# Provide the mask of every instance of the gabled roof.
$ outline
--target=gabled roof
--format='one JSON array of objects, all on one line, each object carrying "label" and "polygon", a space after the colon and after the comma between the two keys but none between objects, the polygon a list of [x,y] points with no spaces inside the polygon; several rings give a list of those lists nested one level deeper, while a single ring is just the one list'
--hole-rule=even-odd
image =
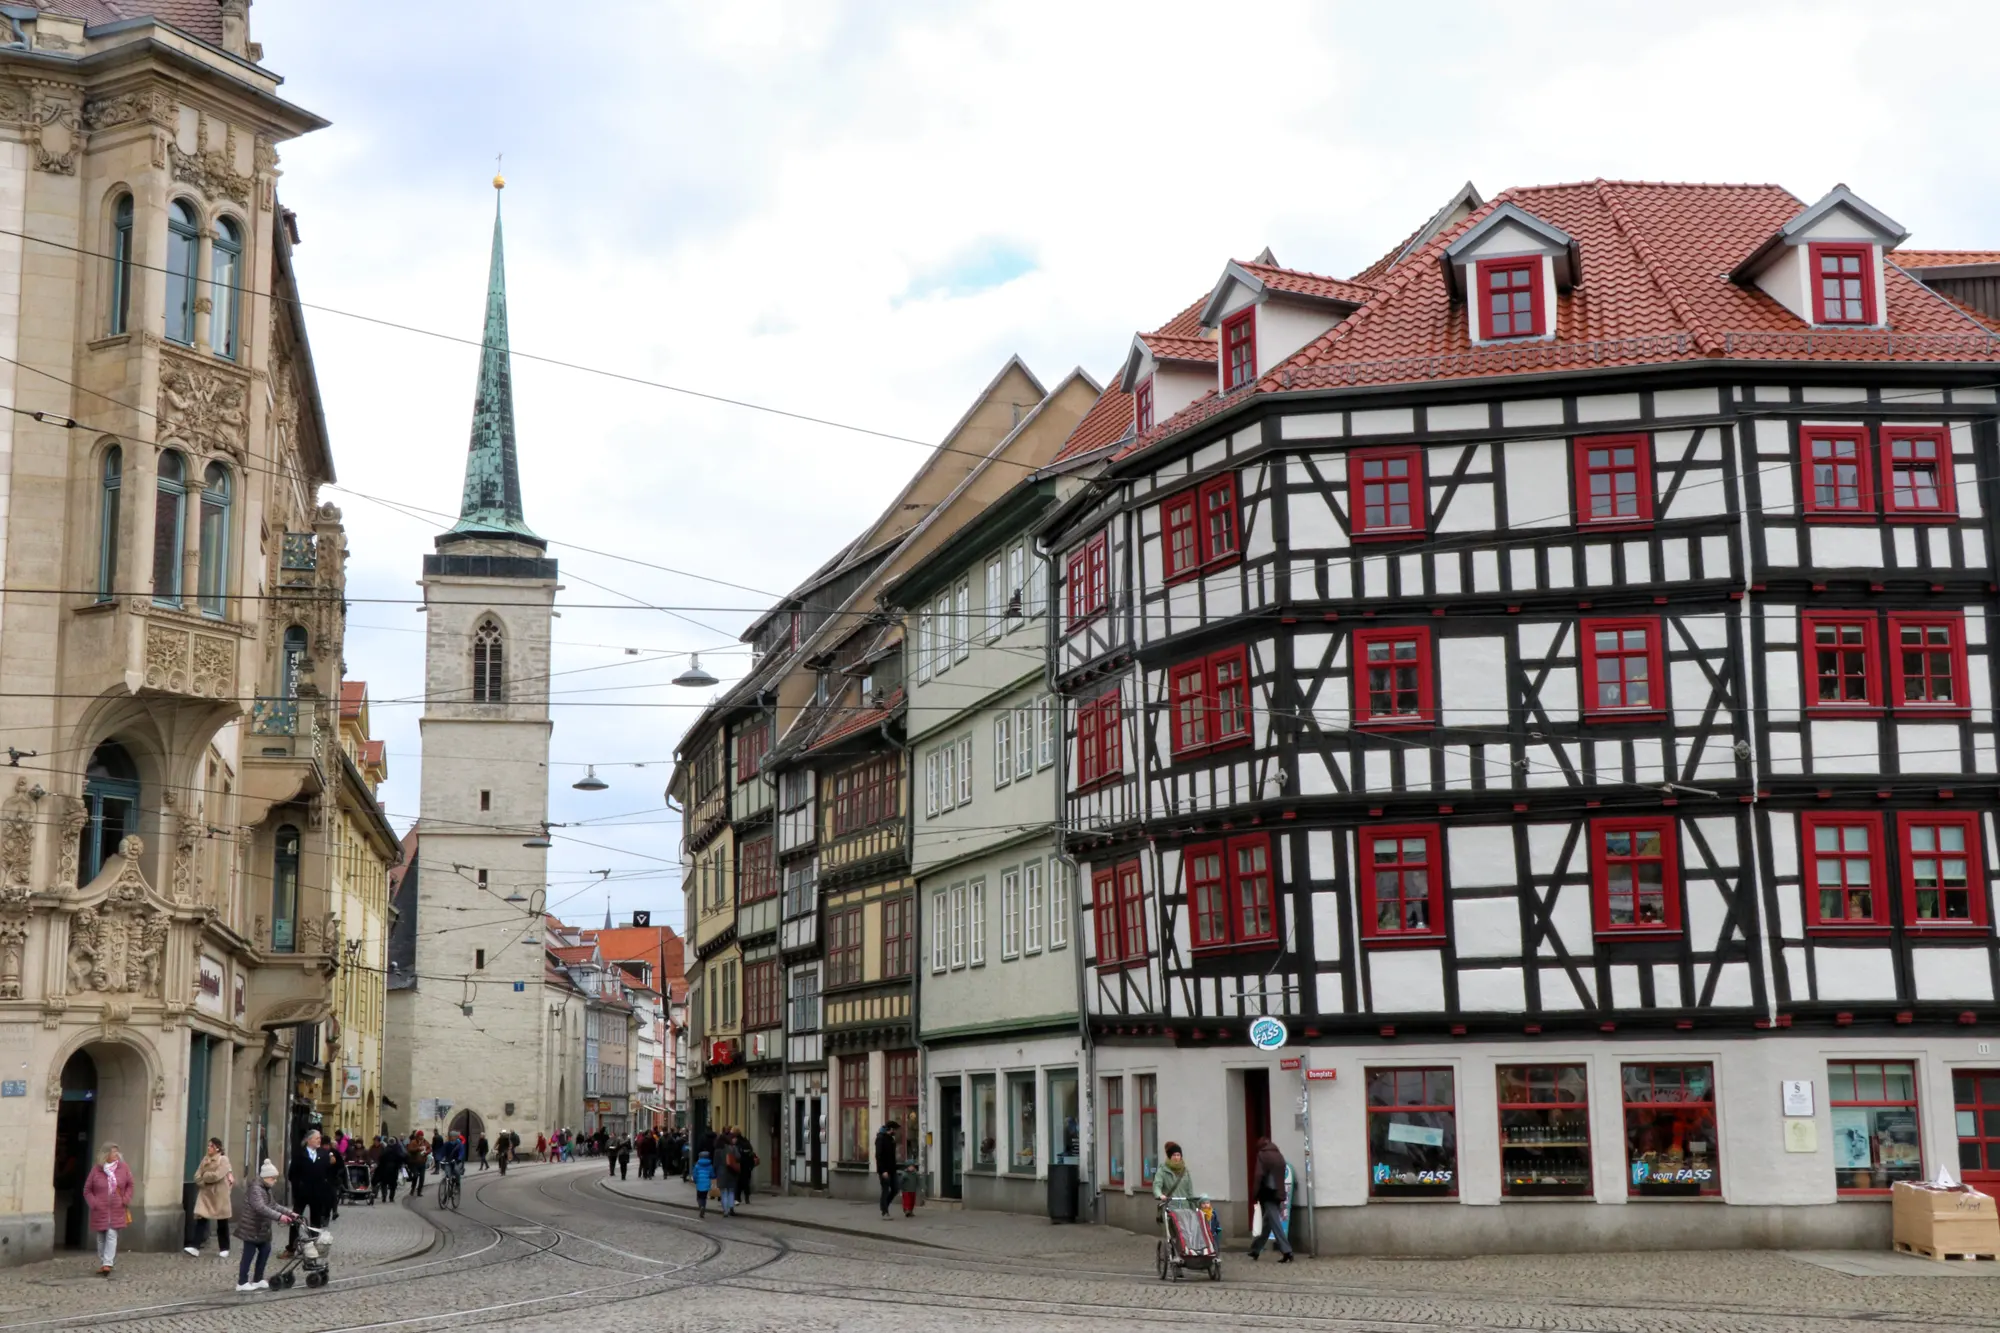
[{"label": "gabled roof", "polygon": [[1358,305],[1372,293],[1372,288],[1362,284],[1297,270],[1287,269],[1268,262],[1231,260],[1201,308],[1201,323],[1208,328],[1218,326],[1229,287],[1233,284],[1244,286],[1260,297],[1273,293],[1310,301],[1330,302],[1351,308]]},{"label": "gabled roof", "polygon": [[1441,258],[1446,279],[1455,295],[1464,295],[1461,270],[1469,261],[1469,255],[1483,238],[1502,227],[1511,226],[1526,232],[1546,246],[1549,251],[1567,259],[1567,273],[1558,265],[1557,281],[1560,288],[1582,281],[1579,247],[1575,239],[1559,227],[1509,201],[1498,203],[1460,230],[1452,241],[1443,248]]},{"label": "gabled roof", "polygon": [[1134,420],[1134,397],[1120,387],[1120,376],[1112,375],[1094,405],[1079,422],[1062,448],[1051,461],[1051,466],[1062,464],[1117,442],[1132,431]]},{"label": "gabled roof", "polygon": [[1804,208],[1770,235],[1733,269],[1730,276],[1737,282],[1749,282],[1773,251],[1783,246],[1793,245],[1824,217],[1837,210],[1846,212],[1859,219],[1873,234],[1873,239],[1886,248],[1892,248],[1908,238],[1909,232],[1899,224],[1852,193],[1845,184],[1839,184],[1813,204]]},{"label": "gabled roof", "polygon": [[1471,181],[1467,181],[1441,208],[1394,248],[1356,275],[1351,281],[1357,284],[1372,286],[1398,264],[1431,240],[1461,213],[1468,215],[1483,207],[1485,202]]}]

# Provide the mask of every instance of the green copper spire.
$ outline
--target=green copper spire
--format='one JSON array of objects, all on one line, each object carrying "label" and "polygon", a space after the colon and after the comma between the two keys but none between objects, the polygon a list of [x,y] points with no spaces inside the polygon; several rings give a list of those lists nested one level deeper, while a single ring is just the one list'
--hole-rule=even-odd
[{"label": "green copper spire", "polygon": [[466,467],[461,512],[458,522],[438,539],[439,544],[478,537],[521,539],[543,548],[546,544],[525,524],[517,462],[508,334],[502,231],[498,191],[505,187],[503,178],[495,176],[496,204],[482,350]]}]

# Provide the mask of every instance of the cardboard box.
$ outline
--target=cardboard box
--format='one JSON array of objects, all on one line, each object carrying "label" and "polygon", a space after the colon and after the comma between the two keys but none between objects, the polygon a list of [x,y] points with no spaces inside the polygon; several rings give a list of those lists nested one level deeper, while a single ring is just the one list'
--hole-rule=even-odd
[{"label": "cardboard box", "polygon": [[2000,1216],[1994,1198],[1960,1185],[1949,1189],[1898,1182],[1891,1192],[1894,1249],[1935,1259],[1956,1256],[2000,1257]]}]

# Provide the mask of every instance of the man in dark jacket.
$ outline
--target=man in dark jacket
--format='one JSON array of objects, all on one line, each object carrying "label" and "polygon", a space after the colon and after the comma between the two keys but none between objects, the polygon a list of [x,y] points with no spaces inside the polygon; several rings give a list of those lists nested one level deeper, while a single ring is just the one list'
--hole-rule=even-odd
[{"label": "man in dark jacket", "polygon": [[900,1168],[895,1128],[885,1123],[874,1139],[874,1165],[878,1175],[880,1190],[880,1210],[883,1218],[888,1218],[890,1205],[899,1189],[899,1176]]},{"label": "man in dark jacket", "polygon": [[1258,1258],[1268,1238],[1274,1242],[1282,1256],[1280,1262],[1293,1262],[1293,1252],[1287,1234],[1285,1210],[1289,1200],[1288,1166],[1282,1153],[1267,1136],[1259,1139],[1256,1163],[1256,1177],[1252,1189],[1253,1200],[1258,1206],[1258,1233],[1251,1243],[1250,1256],[1253,1261]]},{"label": "man in dark jacket", "polygon": [[[303,1214],[315,1229],[324,1228],[328,1223],[337,1194],[338,1168],[332,1153],[323,1143],[321,1133],[316,1129],[309,1132],[289,1164],[288,1182],[294,1214]],[[300,1220],[295,1216],[290,1228],[287,1255],[297,1250]]]},{"label": "man in dark jacket", "polygon": [[392,1136],[384,1140],[376,1166],[375,1180],[377,1197],[394,1203],[399,1184],[407,1164],[407,1153],[401,1140]]}]

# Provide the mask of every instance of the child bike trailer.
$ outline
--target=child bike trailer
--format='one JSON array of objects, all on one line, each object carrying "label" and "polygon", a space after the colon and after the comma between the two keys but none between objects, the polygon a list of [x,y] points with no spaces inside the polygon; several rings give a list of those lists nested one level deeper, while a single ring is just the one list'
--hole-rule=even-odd
[{"label": "child bike trailer", "polygon": [[1205,1271],[1213,1282],[1221,1279],[1221,1255],[1214,1236],[1212,1208],[1205,1200],[1199,1205],[1173,1204],[1164,1210],[1165,1229],[1157,1247],[1157,1263],[1159,1279],[1180,1281],[1188,1270]]}]

